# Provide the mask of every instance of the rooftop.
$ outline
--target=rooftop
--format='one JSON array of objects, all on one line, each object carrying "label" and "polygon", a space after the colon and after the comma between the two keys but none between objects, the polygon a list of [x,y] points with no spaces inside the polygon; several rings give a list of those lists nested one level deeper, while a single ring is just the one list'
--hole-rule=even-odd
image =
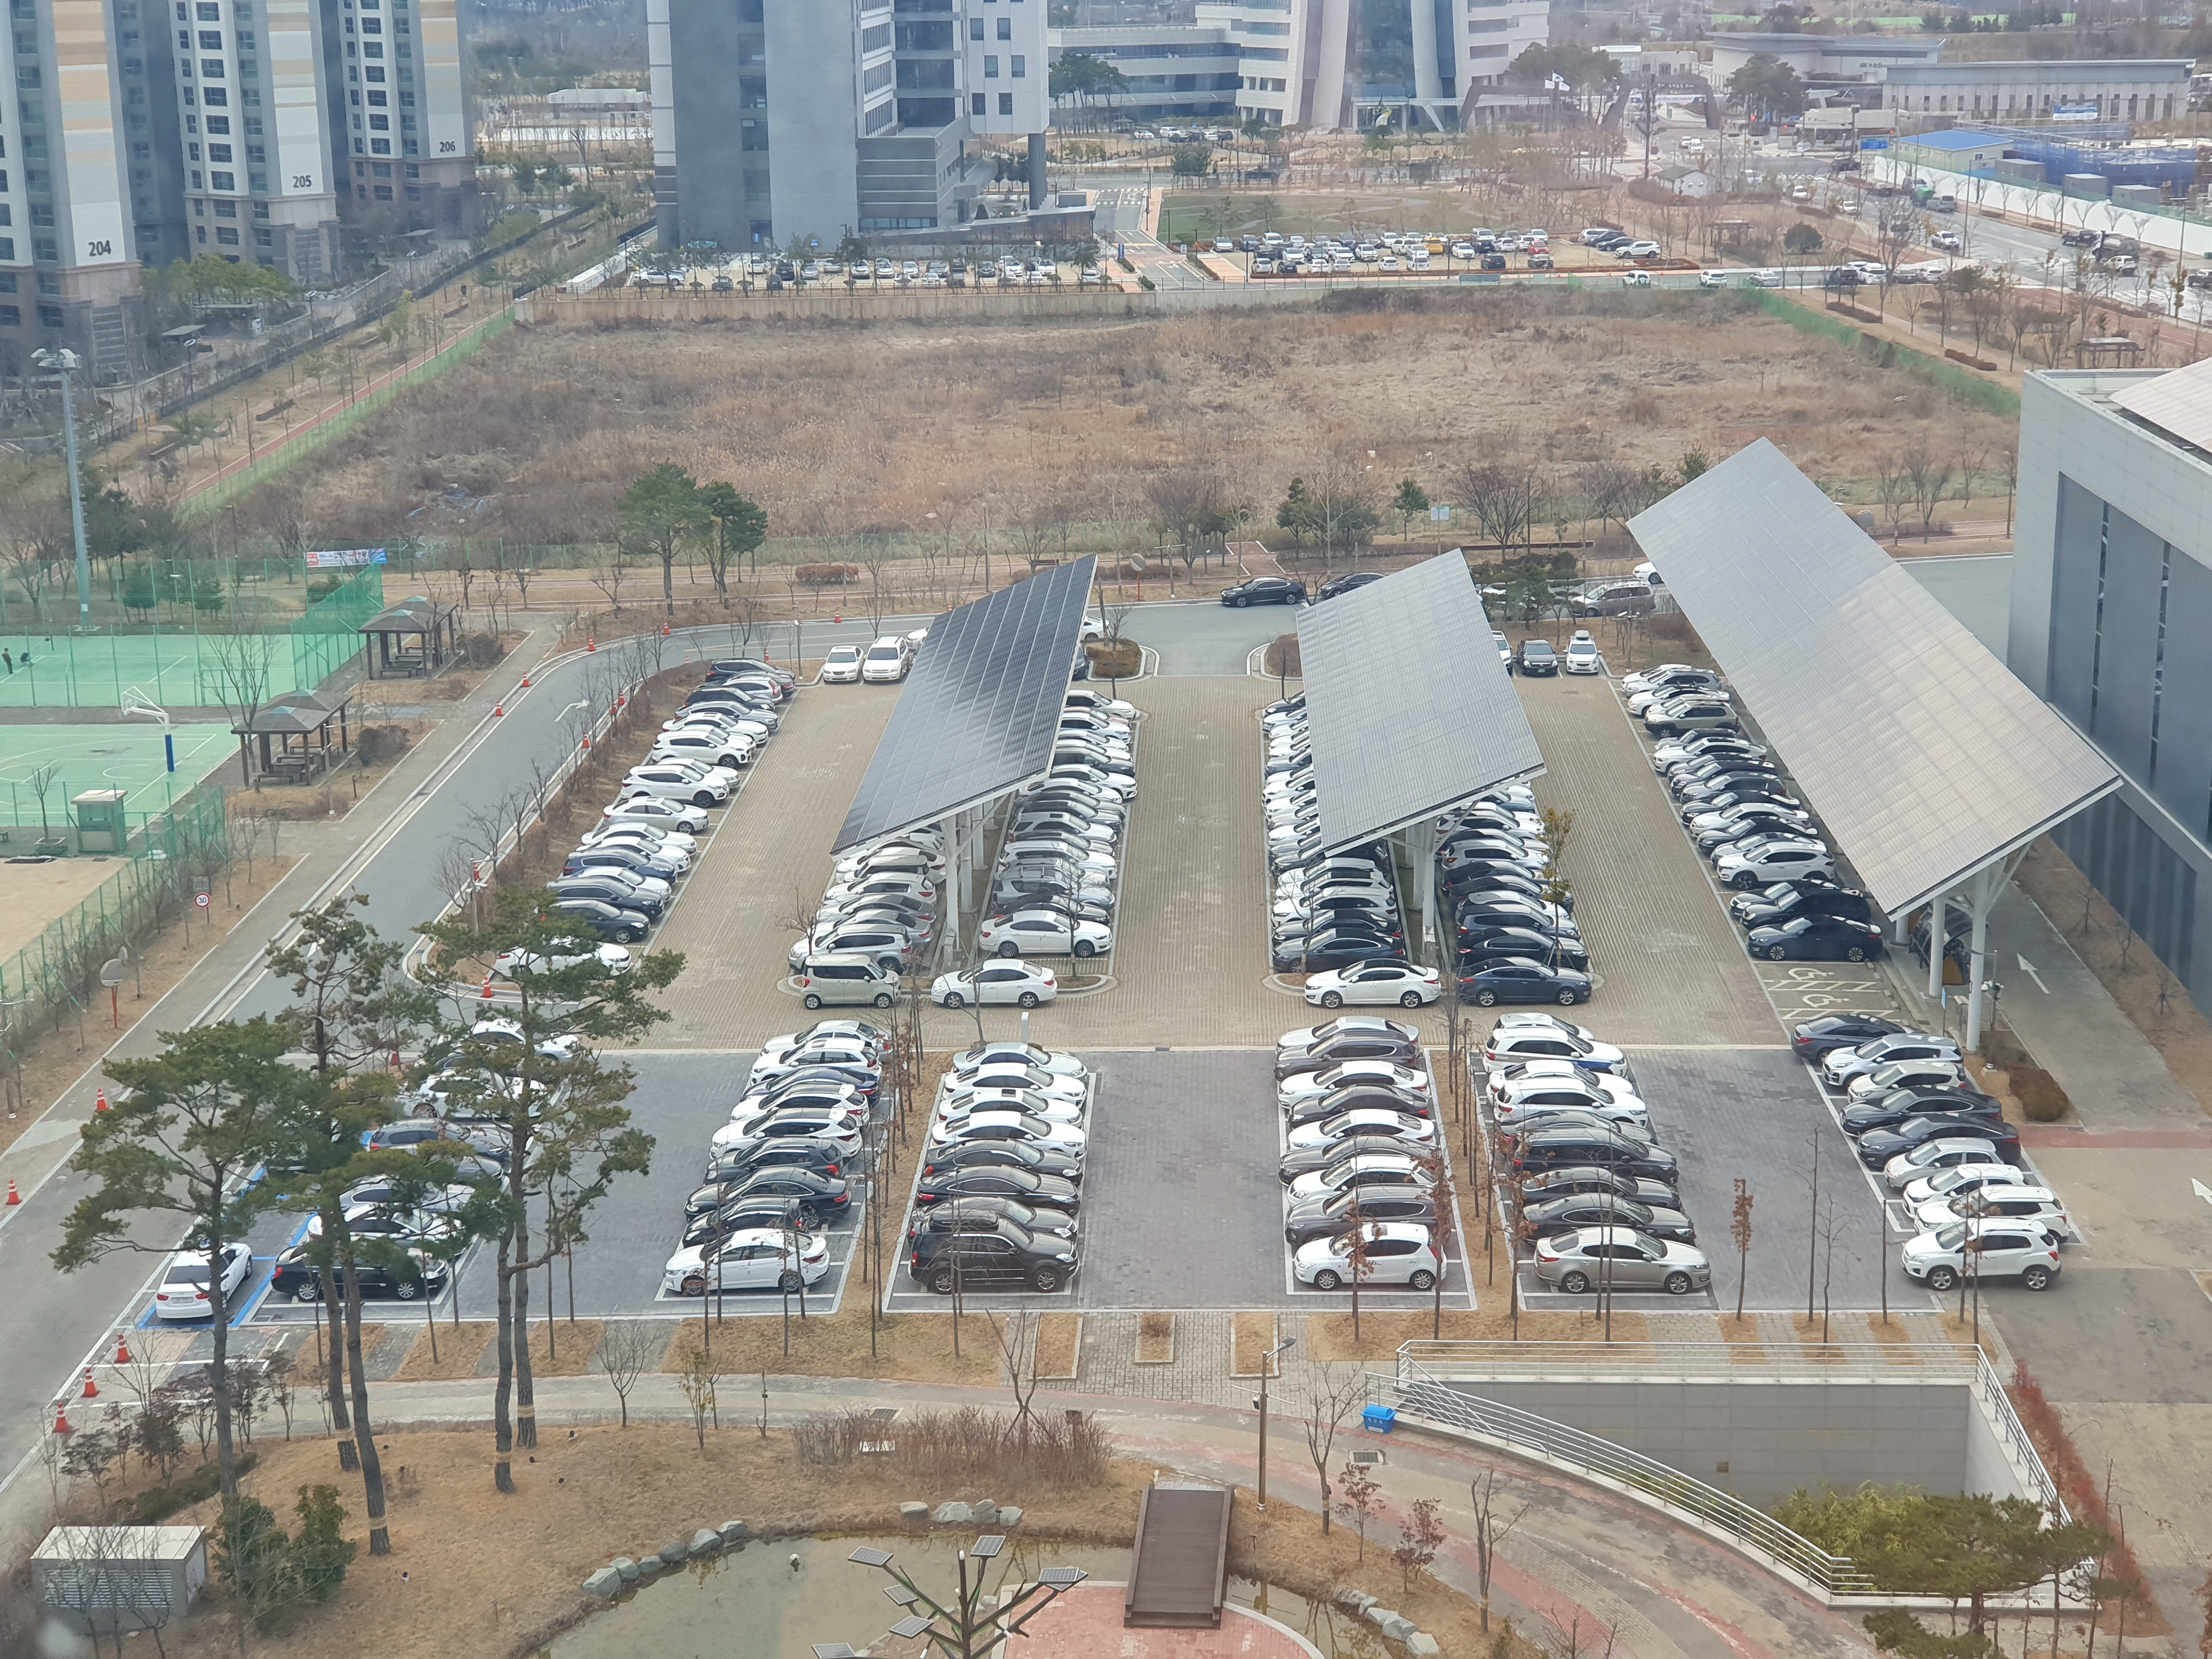
[{"label": "rooftop", "polygon": [[1959,130],[1924,133],[1898,141],[1929,149],[1955,151],[2002,146],[2008,141],[2002,137],[1975,131]]},{"label": "rooftop", "polygon": [[1903,65],[1897,72],[1900,76],[1933,81],[1961,79],[2002,80],[2036,77],[2091,78],[2105,81],[2149,78],[2189,79],[2193,65],[2191,59],[2109,59],[2087,60],[1992,60]]}]

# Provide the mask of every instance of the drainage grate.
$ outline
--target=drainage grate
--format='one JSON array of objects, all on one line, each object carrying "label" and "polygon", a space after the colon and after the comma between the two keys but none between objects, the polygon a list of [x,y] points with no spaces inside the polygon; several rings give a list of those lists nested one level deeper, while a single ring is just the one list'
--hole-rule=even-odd
[{"label": "drainage grate", "polygon": [[1352,1450],[1350,1459],[1354,1465],[1371,1467],[1382,1464],[1385,1459],[1382,1451],[1372,1449]]},{"label": "drainage grate", "polygon": [[888,1422],[893,1420],[898,1414],[901,1408],[896,1407],[884,1407],[872,1409],[870,1414],[872,1419],[880,1422]]}]

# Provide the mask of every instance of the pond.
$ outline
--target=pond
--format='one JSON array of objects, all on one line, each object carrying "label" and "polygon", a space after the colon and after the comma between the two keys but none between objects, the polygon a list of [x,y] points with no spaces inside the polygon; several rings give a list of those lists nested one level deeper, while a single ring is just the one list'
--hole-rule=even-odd
[{"label": "pond", "polygon": [[[808,1659],[814,1644],[845,1643],[863,1652],[902,1613],[884,1594],[890,1577],[847,1559],[863,1544],[888,1551],[933,1595],[957,1585],[957,1554],[968,1535],[940,1534],[757,1541],[687,1565],[629,1591],[615,1606],[557,1638],[540,1653],[540,1659],[633,1659],[642,1652],[660,1659]],[[1387,1647],[1372,1628],[1338,1609],[1249,1581],[1231,1579],[1230,1598],[1299,1632],[1328,1659],[1386,1659]],[[986,1566],[988,1587],[1030,1581],[1046,1565],[1075,1566],[1103,1583],[1127,1580],[1128,1548],[1011,1539],[1005,1553]]]}]

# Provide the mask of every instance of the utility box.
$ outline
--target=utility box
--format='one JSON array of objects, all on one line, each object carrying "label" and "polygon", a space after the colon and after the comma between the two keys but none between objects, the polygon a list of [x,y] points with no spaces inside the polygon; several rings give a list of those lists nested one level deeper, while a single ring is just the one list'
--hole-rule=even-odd
[{"label": "utility box", "polygon": [[2061,181],[2062,193],[2067,197],[2087,199],[2104,199],[2110,194],[2109,179],[2105,174],[2085,173],[2064,173]]},{"label": "utility box", "polygon": [[2041,185],[2048,183],[2047,171],[2043,162],[2037,161],[2008,157],[1996,161],[1993,169],[1996,177],[2002,181]]},{"label": "utility box", "polygon": [[57,1526],[31,1556],[34,1587],[46,1613],[83,1636],[162,1628],[184,1619],[207,1579],[209,1565],[204,1529],[197,1526]]},{"label": "utility box", "polygon": [[2162,203],[2163,196],[2160,186],[2140,185],[2114,185],[2111,191],[2111,198],[2114,203],[2139,206],[2157,206]]},{"label": "utility box", "polygon": [[77,830],[79,851],[118,853],[124,850],[128,834],[125,807],[128,792],[120,790],[91,790],[73,797],[71,805]]}]

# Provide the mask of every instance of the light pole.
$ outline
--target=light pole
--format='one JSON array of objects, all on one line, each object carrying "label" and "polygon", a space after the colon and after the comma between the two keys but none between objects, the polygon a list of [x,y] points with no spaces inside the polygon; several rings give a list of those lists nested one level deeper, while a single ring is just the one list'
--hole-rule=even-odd
[{"label": "light pole", "polygon": [[[958,1552],[958,1595],[950,1604],[940,1603],[921,1589],[906,1571],[894,1565],[892,1553],[865,1546],[854,1550],[849,1561],[884,1571],[895,1583],[884,1591],[898,1605],[914,1611],[890,1627],[890,1633],[907,1638],[926,1635],[928,1647],[946,1659],[984,1659],[1012,1636],[1020,1635],[1035,1614],[1087,1577],[1085,1569],[1052,1566],[1039,1571],[1036,1581],[985,1607],[985,1574],[980,1565],[970,1577],[970,1559],[984,1563],[1001,1554],[1006,1540],[1001,1534],[979,1537],[971,1549]],[[854,1650],[846,1643],[813,1644],[815,1659],[858,1659]]]},{"label": "light pole", "polygon": [[76,354],[70,349],[42,349],[33,354],[35,364],[58,374],[60,381],[80,612],[80,633],[91,633],[90,606],[90,578],[78,461],[77,435],[74,425],[71,376],[80,363]]},{"label": "light pole", "polygon": [[1259,1416],[1259,1453],[1256,1507],[1260,1512],[1265,1513],[1267,1465],[1267,1444],[1269,1417],[1267,1403],[1267,1387],[1273,1360],[1295,1345],[1295,1339],[1286,1339],[1275,1347],[1263,1353],[1260,1377],[1261,1391],[1255,1402]]}]

